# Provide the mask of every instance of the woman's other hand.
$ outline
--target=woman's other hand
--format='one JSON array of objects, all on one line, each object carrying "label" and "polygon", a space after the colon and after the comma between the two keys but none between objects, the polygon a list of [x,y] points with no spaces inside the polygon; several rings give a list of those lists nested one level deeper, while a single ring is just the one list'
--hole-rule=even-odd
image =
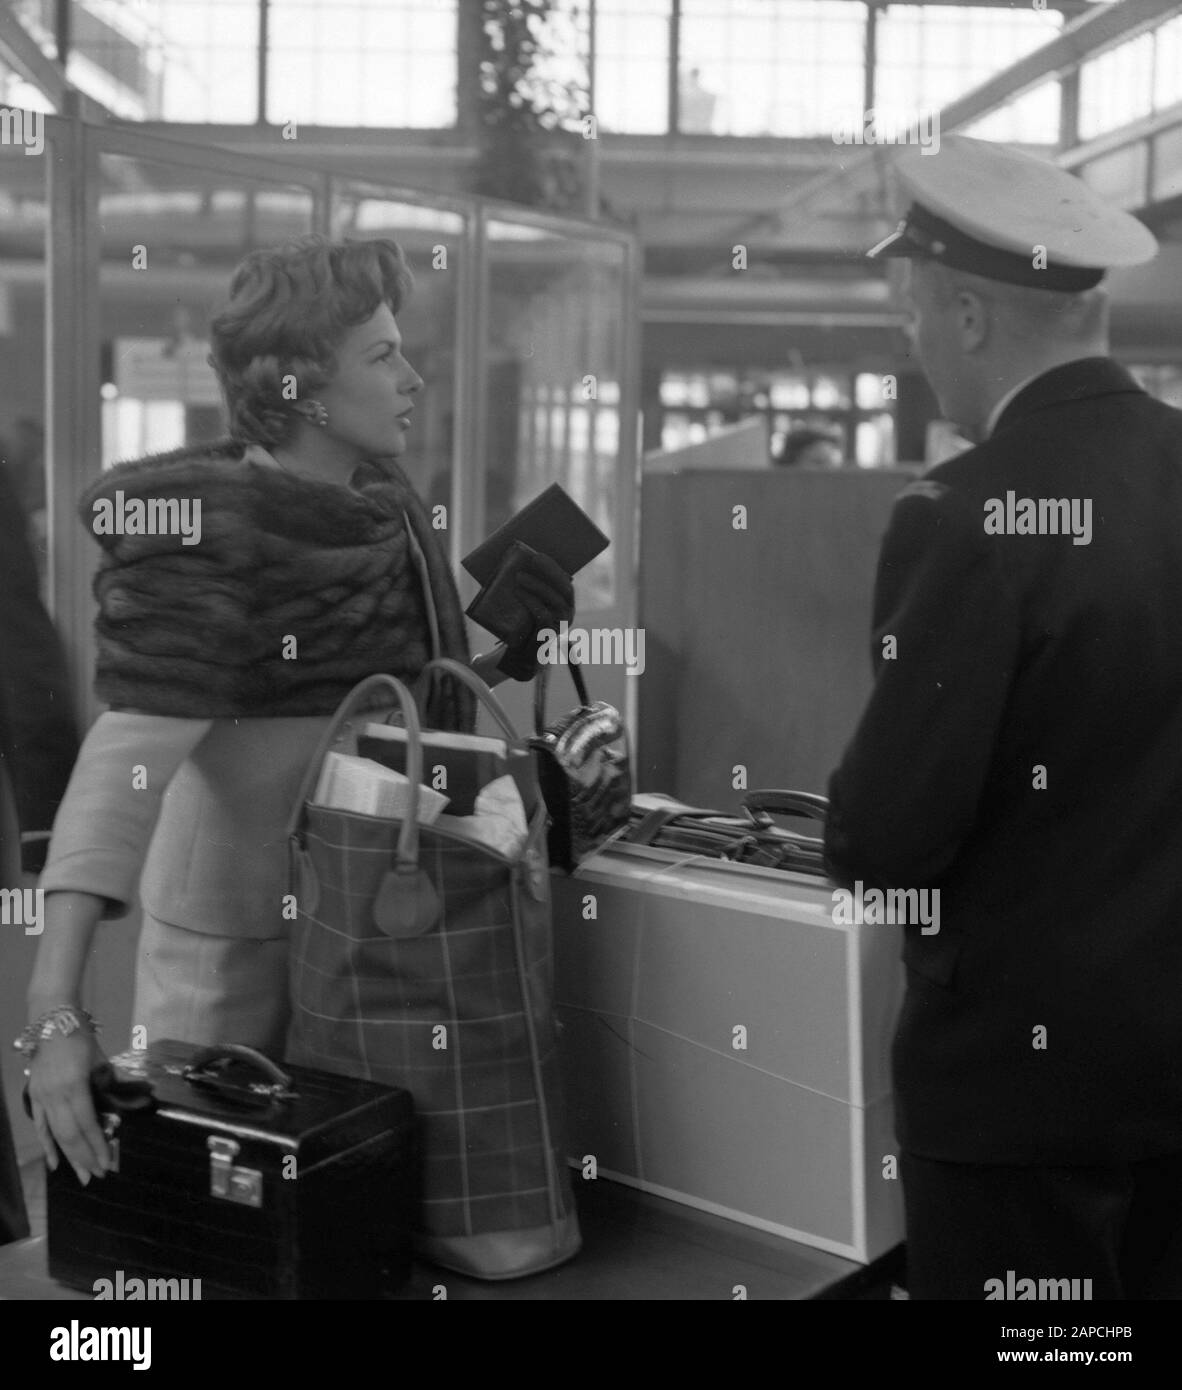
[{"label": "woman's other hand", "polygon": [[103,1176],[110,1166],[110,1153],[93,1105],[90,1080],[92,1071],[106,1060],[94,1034],[84,1027],[67,1036],[56,1033],[39,1043],[29,1066],[28,1093],[34,1127],[50,1168],[55,1170],[59,1161],[58,1146],[71,1164],[81,1183],[86,1186],[92,1176]]}]

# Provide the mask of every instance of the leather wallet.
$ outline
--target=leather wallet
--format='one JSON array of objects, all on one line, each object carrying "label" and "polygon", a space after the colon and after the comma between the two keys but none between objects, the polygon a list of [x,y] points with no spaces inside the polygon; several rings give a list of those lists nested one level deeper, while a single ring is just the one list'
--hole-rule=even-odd
[{"label": "leather wallet", "polygon": [[523,542],[514,540],[505,552],[492,578],[481,590],[466,610],[467,616],[512,648],[528,640],[534,629],[534,618],[517,595],[516,578],[523,564],[537,552]]}]

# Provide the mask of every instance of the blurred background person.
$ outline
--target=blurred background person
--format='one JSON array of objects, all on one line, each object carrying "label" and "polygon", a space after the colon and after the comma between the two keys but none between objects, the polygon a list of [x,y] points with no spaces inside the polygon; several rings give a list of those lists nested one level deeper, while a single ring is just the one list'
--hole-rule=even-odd
[{"label": "blurred background person", "polygon": [[15,421],[7,438],[0,443],[0,459],[13,493],[22,509],[33,553],[40,591],[44,596],[47,573],[47,508],[44,457],[44,431],[40,423],[24,415]]},{"label": "blurred background person", "polygon": [[713,132],[714,116],[719,97],[702,84],[700,68],[694,67],[682,75],[679,90],[679,128],[685,133],[699,133],[708,134]]},{"label": "blurred background person", "polygon": [[833,432],[812,427],[801,427],[791,430],[786,436],[779,452],[773,460],[776,465],[811,470],[825,470],[841,468],[845,462],[841,441]]}]

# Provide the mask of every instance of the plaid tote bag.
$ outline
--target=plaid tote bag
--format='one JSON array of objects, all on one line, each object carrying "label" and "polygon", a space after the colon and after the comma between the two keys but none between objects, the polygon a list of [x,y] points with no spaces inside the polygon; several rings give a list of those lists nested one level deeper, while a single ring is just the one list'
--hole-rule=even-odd
[{"label": "plaid tote bag", "polygon": [[[581,1241],[565,1154],[552,1000],[551,924],[544,802],[537,796],[522,849],[509,856],[455,829],[460,817],[448,817],[448,829],[418,823],[419,786],[423,778],[421,730],[412,696],[393,676],[374,676],[360,682],[340,705],[308,770],[288,829],[297,917],[290,956],[292,1020],[288,1046],[289,1061],[404,1087],[413,1094],[420,1121],[422,1200],[417,1246],[424,1259],[486,1279],[509,1278],[549,1268],[577,1254]],[[309,799],[326,752],[356,743],[350,717],[385,687],[397,697],[406,730],[410,807],[401,821],[312,805]],[[428,665],[470,685],[513,745],[522,745],[498,702],[481,680],[459,663],[440,659]]]}]

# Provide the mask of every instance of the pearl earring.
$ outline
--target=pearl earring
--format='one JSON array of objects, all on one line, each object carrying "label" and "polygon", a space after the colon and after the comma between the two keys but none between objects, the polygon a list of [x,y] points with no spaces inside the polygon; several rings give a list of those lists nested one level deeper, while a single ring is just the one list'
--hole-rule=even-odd
[{"label": "pearl earring", "polygon": [[328,423],[328,414],[322,403],[317,400],[309,400],[307,403],[310,408],[310,412],[307,418],[313,423],[320,427],[325,427]]}]

